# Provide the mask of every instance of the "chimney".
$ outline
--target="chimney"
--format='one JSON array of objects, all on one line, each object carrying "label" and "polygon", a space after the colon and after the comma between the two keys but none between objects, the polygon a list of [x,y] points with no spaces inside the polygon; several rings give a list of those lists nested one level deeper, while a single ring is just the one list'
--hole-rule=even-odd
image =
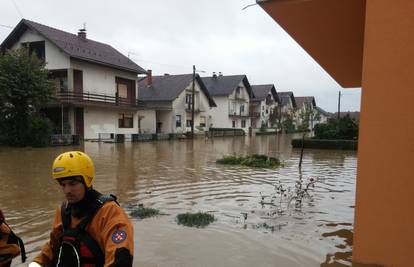
[{"label": "chimney", "polygon": [[222,72],[219,72],[219,75],[217,76],[222,77],[223,76]]},{"label": "chimney", "polygon": [[78,37],[79,37],[84,40],[86,40],[86,35],[87,37],[86,33],[86,29],[84,27],[82,30],[81,28],[78,32]]},{"label": "chimney", "polygon": [[151,86],[152,84],[152,70],[147,70],[147,86]]},{"label": "chimney", "polygon": [[215,80],[217,77],[216,72],[213,72],[212,78],[213,77]]}]

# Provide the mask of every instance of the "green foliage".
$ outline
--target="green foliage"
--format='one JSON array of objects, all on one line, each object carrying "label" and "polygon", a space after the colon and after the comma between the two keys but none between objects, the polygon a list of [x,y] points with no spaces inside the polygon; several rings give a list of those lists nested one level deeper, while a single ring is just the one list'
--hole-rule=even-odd
[{"label": "green foliage", "polygon": [[39,115],[35,116],[30,117],[30,128],[29,132],[31,133],[31,145],[34,147],[44,147],[49,145],[50,143],[50,136],[52,133],[52,124],[49,119]]},{"label": "green foliage", "polygon": [[135,209],[130,212],[130,216],[136,218],[142,219],[152,217],[159,215],[160,215],[160,211],[156,209],[150,208],[138,207],[140,208]]},{"label": "green foliage", "polygon": [[39,127],[38,113],[39,109],[49,101],[53,93],[54,87],[52,82],[48,77],[48,72],[45,68],[45,62],[37,58],[35,54],[29,55],[27,50],[22,48],[14,51],[8,51],[4,54],[0,54],[0,130],[5,144],[16,146],[36,145],[35,143],[39,141],[39,137],[34,143],[31,136],[34,134],[42,134],[33,132],[39,129],[46,134],[46,127]]},{"label": "green foliage", "polygon": [[227,155],[222,158],[217,160],[216,163],[222,164],[233,165],[241,165],[250,167],[261,168],[275,168],[280,167],[281,164],[278,158],[269,157],[265,155],[255,155],[243,157],[241,156]]},{"label": "green foliage", "polygon": [[350,140],[354,140],[358,138],[358,124],[348,115],[340,118],[339,120],[337,119],[329,121],[327,124],[317,124],[314,129],[315,133],[315,139],[335,139]]},{"label": "green foliage", "polygon": [[214,215],[209,214],[207,213],[199,212],[197,213],[190,213],[178,214],[176,218],[177,218],[178,225],[179,224],[186,226],[193,227],[204,227],[208,225],[213,222],[215,221]]}]

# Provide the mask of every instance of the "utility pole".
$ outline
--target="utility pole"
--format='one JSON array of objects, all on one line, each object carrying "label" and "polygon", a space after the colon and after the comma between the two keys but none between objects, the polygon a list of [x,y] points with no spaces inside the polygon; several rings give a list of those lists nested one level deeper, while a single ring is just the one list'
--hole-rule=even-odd
[{"label": "utility pole", "polygon": [[338,117],[337,115],[339,121],[340,118],[340,105],[341,95],[341,91],[339,91],[338,100]]},{"label": "utility pole", "polygon": [[191,138],[194,139],[194,126],[195,108],[195,81],[196,69],[194,64],[193,66],[193,72],[192,89],[192,93],[191,106],[192,104],[191,111],[192,111],[191,116]]}]

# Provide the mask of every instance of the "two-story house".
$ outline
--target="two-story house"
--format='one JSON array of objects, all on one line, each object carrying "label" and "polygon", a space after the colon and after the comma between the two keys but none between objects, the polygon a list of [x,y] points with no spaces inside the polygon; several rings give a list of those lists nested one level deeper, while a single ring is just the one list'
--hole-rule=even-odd
[{"label": "two-story house", "polygon": [[250,102],[250,110],[251,124],[252,128],[271,127],[276,126],[278,121],[279,109],[280,101],[276,90],[273,84],[267,84],[265,85],[253,85],[251,86],[254,97]]},{"label": "two-story house", "polygon": [[109,45],[89,39],[87,37],[85,29],[80,30],[77,35],[60,30],[31,21],[23,19],[19,23],[1,44],[1,49],[3,53],[8,50],[26,47],[30,53],[35,53],[39,57],[44,60],[51,76],[56,81],[56,94],[55,101],[46,107],[44,111],[55,125],[55,132],[65,134],[77,134],[86,139],[98,138],[102,134],[113,135],[138,133],[137,75],[146,73],[146,71]]},{"label": "two-story house", "polygon": [[280,125],[284,128],[289,128],[293,129],[295,126],[295,111],[297,106],[293,92],[289,91],[285,91],[287,92],[279,92],[277,93],[280,101],[279,110],[279,116],[278,120]]},{"label": "two-story house", "polygon": [[327,123],[328,121],[332,116],[332,114],[317,106],[316,106],[315,110],[316,114],[314,124],[315,125],[319,123],[320,124]]},{"label": "two-story house", "polygon": [[203,77],[202,80],[205,84],[217,107],[211,110],[212,123],[211,126],[215,128],[236,128],[243,129],[246,133],[251,125],[249,112],[250,100],[253,96],[252,90],[246,75],[233,75],[229,76],[217,75],[214,73],[212,77]]},{"label": "two-story house", "polygon": [[305,126],[310,130],[312,130],[315,124],[315,118],[317,114],[315,97],[311,96],[307,96],[303,97],[295,97],[295,101],[297,106],[295,114],[297,124],[295,125],[299,128]]},{"label": "two-story house", "polygon": [[[157,133],[183,133],[190,132],[193,121],[192,117],[194,112],[194,131],[196,132],[207,131],[211,122],[209,115],[211,108],[217,106],[199,75],[196,74],[193,81],[193,74],[173,75],[153,76],[149,70],[147,77],[139,81],[139,87],[138,98],[145,106],[155,110],[155,117],[154,122]],[[194,110],[193,112],[193,100],[194,102]],[[193,89],[193,83],[194,81],[194,92]]]}]

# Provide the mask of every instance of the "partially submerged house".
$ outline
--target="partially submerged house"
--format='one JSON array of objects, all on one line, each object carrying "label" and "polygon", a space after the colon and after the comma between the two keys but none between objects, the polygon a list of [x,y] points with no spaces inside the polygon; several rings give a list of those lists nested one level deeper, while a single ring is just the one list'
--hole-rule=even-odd
[{"label": "partially submerged house", "polygon": [[290,130],[293,130],[295,126],[295,111],[297,106],[296,103],[294,95],[292,91],[288,91],[284,92],[279,92],[277,93],[280,101],[279,110],[279,123],[284,129],[290,128]]},{"label": "partially submerged house", "polygon": [[56,97],[54,103],[50,103],[44,111],[56,127],[55,132],[62,134],[76,134],[86,139],[98,138],[101,134],[108,135],[138,133],[138,119],[137,84],[137,75],[146,73],[146,71],[125,56],[109,45],[89,39],[85,29],[81,29],[76,35],[31,21],[22,19],[1,45],[1,51],[26,47],[30,53],[34,53],[46,62],[46,67],[56,82]]},{"label": "partially submerged house", "polygon": [[139,88],[138,97],[140,102],[149,109],[154,110],[155,113],[153,122],[156,129],[156,133],[185,133],[191,131],[193,107],[193,98],[194,100],[194,132],[200,132],[207,131],[211,123],[211,119],[209,115],[212,108],[216,106],[214,101],[202,80],[198,74],[195,75],[194,84],[194,93],[193,90],[193,74],[173,75],[153,76],[150,70],[147,77],[139,81]]},{"label": "partially submerged house", "polygon": [[310,130],[312,130],[315,124],[316,115],[317,115],[315,98],[312,96],[305,96],[303,97],[295,97],[296,106],[295,115],[296,127],[302,128],[305,127],[309,129]]},{"label": "partially submerged house", "polygon": [[250,106],[251,128],[259,128],[264,127],[266,128],[276,126],[278,121],[279,113],[279,109],[280,101],[276,90],[274,84],[267,84],[263,85],[253,85],[251,86],[254,97],[250,100]]},{"label": "partially submerged house", "polygon": [[228,75],[230,76],[216,75],[215,73],[210,77],[203,77],[202,79],[217,106],[217,107],[211,110],[212,124],[210,125],[214,128],[234,128],[243,129],[246,133],[251,125],[250,120],[250,116],[249,112],[250,100],[253,96],[252,90],[246,75]]}]

